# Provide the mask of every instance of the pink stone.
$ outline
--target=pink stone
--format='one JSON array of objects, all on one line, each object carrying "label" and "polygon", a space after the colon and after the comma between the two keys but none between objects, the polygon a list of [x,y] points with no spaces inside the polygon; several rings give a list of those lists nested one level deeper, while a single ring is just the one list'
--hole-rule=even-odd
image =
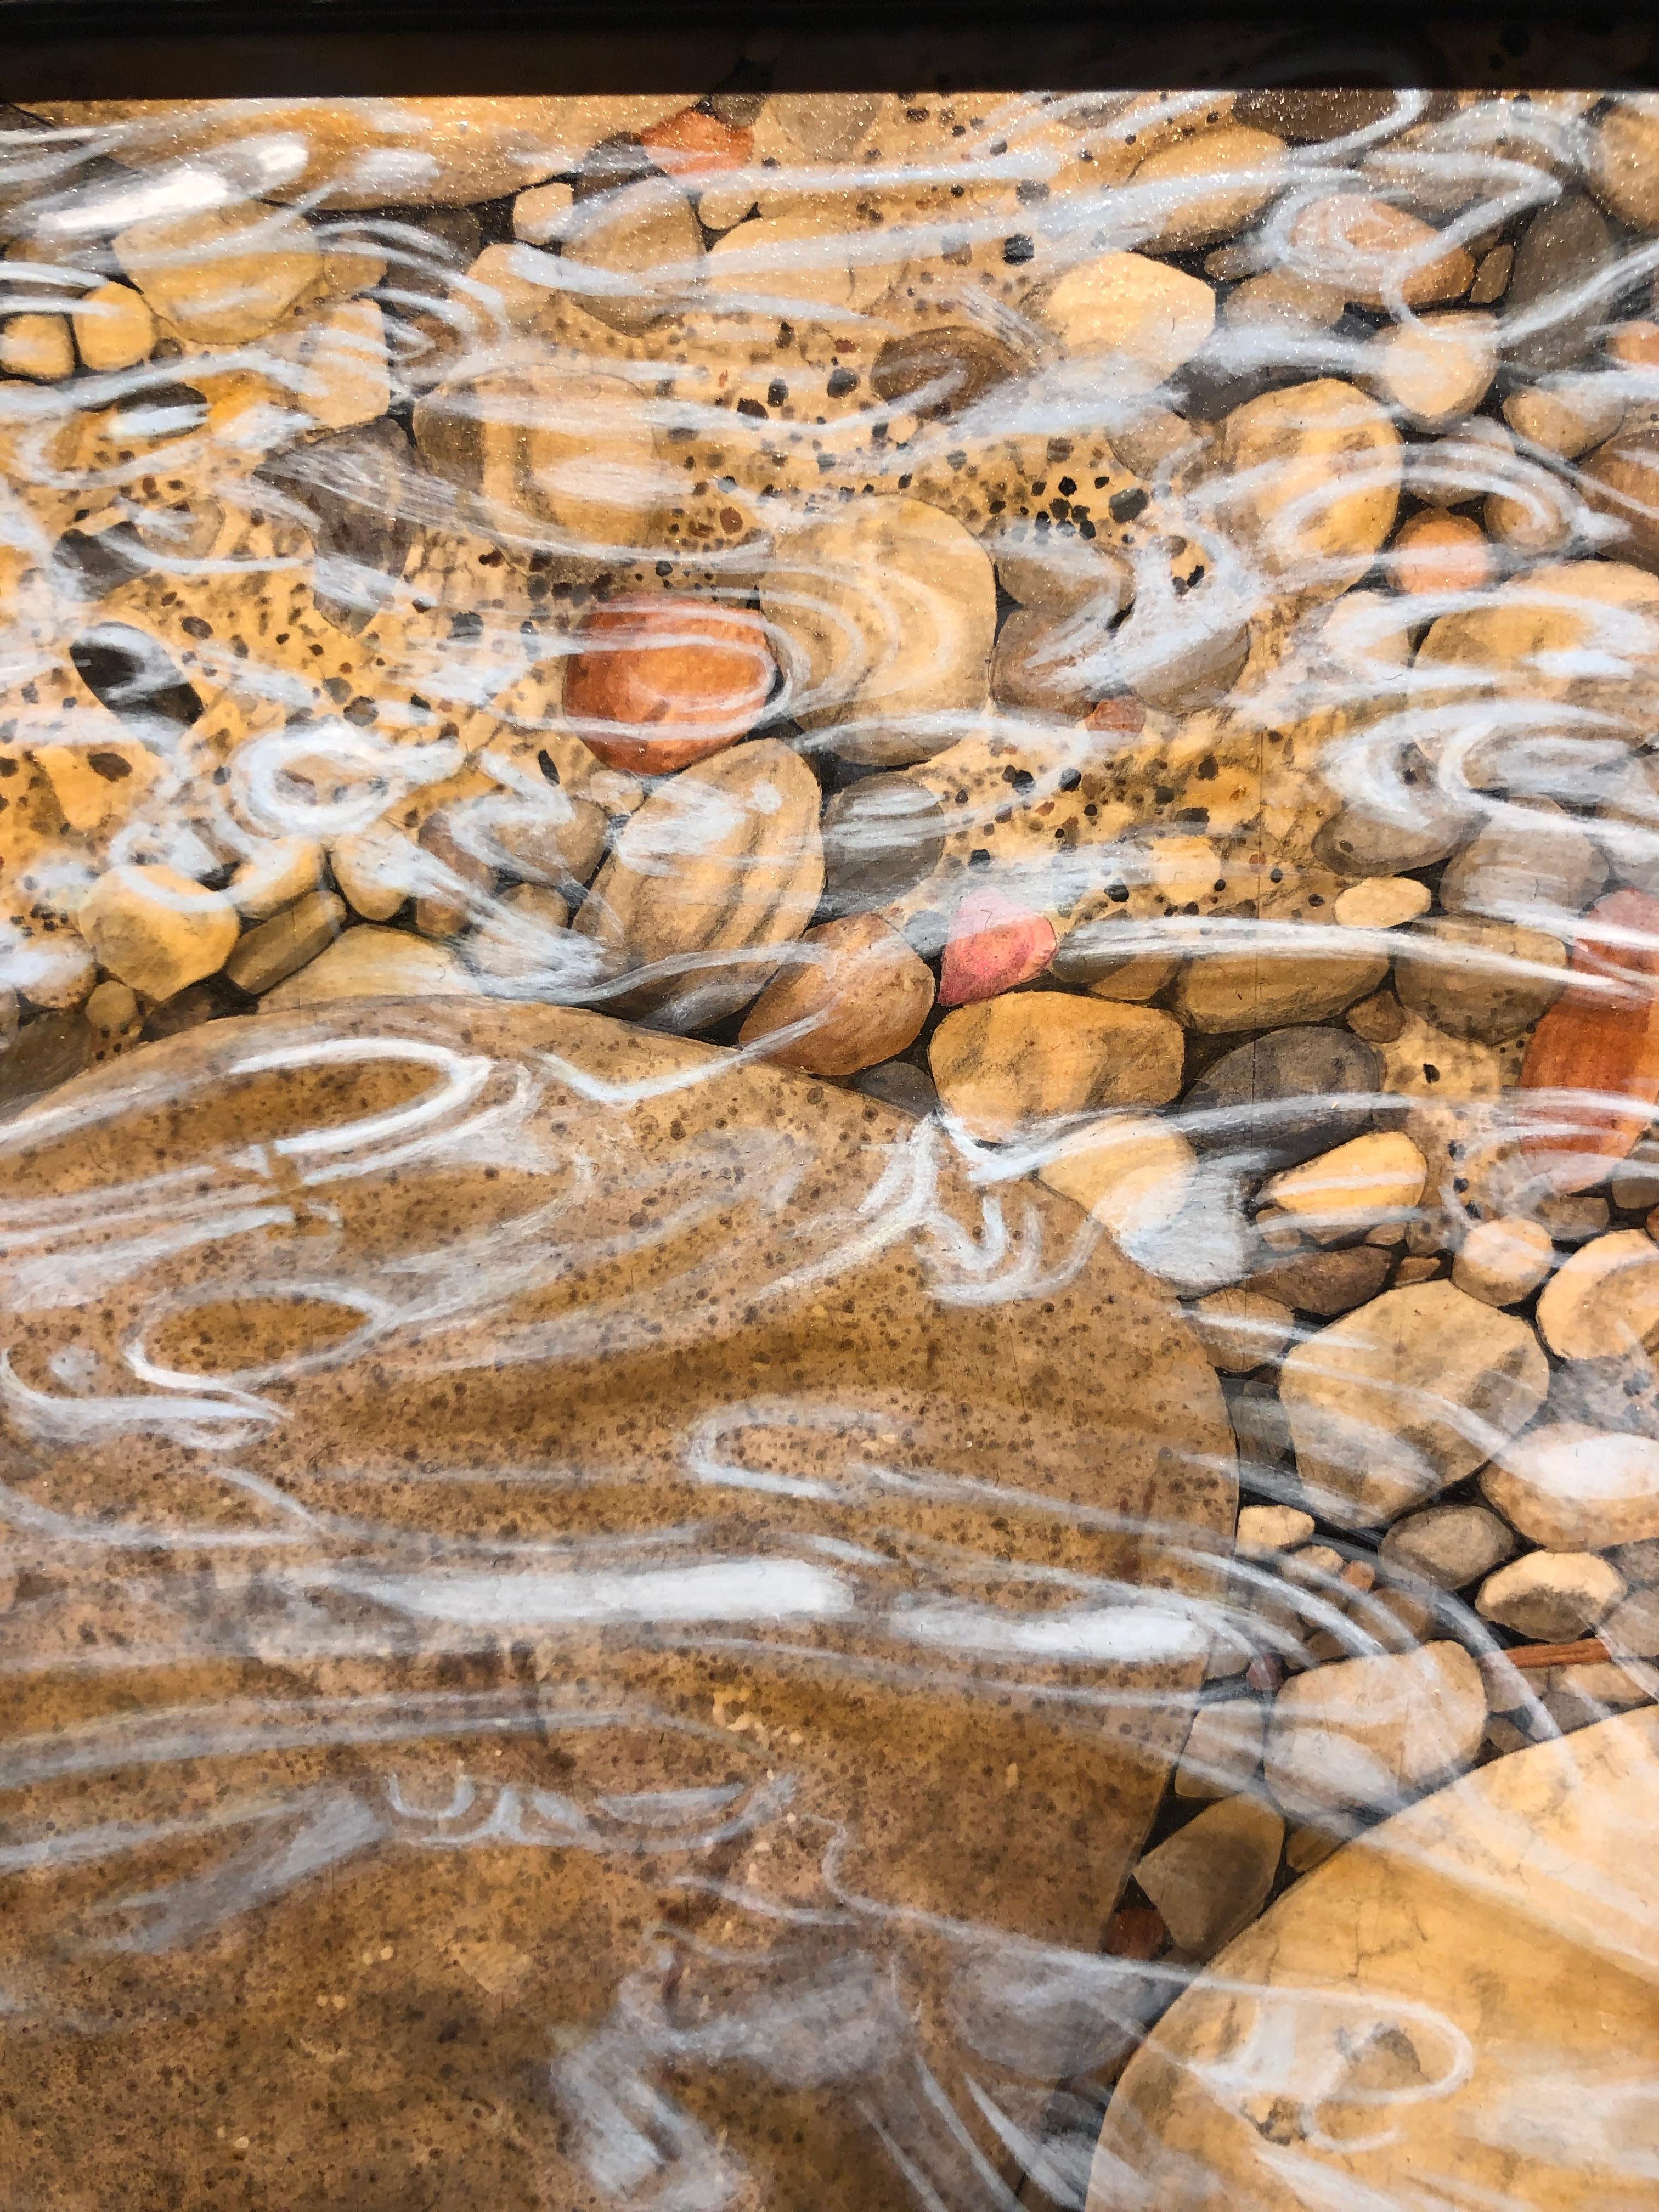
[{"label": "pink stone", "polygon": [[1054,927],[1046,917],[1018,905],[992,888],[969,891],[958,904],[942,957],[939,1005],[946,1008],[991,999],[1043,972],[1054,957],[1057,940]]}]

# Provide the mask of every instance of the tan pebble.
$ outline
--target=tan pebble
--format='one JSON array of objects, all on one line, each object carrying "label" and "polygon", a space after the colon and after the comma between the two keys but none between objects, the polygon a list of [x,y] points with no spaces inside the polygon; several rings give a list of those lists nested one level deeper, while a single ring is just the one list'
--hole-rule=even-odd
[{"label": "tan pebble", "polygon": [[1560,1265],[1539,1298],[1538,1326],[1549,1348],[1563,1359],[1586,1359],[1627,1355],[1659,1340],[1659,1248],[1641,1231],[1615,1231],[1582,1246]]},{"label": "tan pebble", "polygon": [[1286,1024],[1323,1022],[1373,991],[1388,973],[1389,961],[1384,953],[1300,955],[1289,947],[1275,957],[1250,952],[1194,957],[1182,969],[1171,1000],[1175,1011],[1188,1027],[1210,1034],[1274,1028]]},{"label": "tan pebble", "polygon": [[1525,1537],[1552,1550],[1599,1549],[1659,1538],[1659,1442],[1638,1435],[1601,1431],[1571,1422],[1541,1425],[1508,1447],[1480,1473],[1483,1494]]},{"label": "tan pebble", "polygon": [[1352,1807],[1382,1808],[1449,1778],[1470,1764],[1478,1749],[1487,1711],[1485,1688],[1476,1662],[1456,1644],[1436,1641],[1412,1652],[1349,1659],[1292,1677],[1281,1689],[1272,1711],[1265,1769],[1268,1787],[1281,1807],[1304,1820]]},{"label": "tan pebble", "polygon": [[1130,388],[1153,389],[1200,349],[1212,331],[1215,315],[1214,294],[1210,285],[1166,264],[1133,252],[1112,252],[1075,264],[1057,280],[1039,303],[1042,319],[1073,359],[1103,357],[1118,380]]},{"label": "tan pebble", "polygon": [[1247,1505],[1239,1510],[1237,1528],[1237,1547],[1242,1553],[1284,1551],[1312,1536],[1316,1525],[1313,1516],[1296,1507]]},{"label": "tan pebble", "polygon": [[1140,1860],[1134,1878],[1158,1910],[1177,1946],[1196,1958],[1209,1957],[1255,1918],[1266,1902],[1279,1867],[1285,1834],[1284,1824],[1273,1809],[1259,1797],[1237,1795],[1213,1803]]},{"label": "tan pebble", "polygon": [[1265,1734],[1266,1708],[1255,1698],[1231,1698],[1201,1705],[1194,1717],[1173,1781],[1176,1796],[1189,1799],[1218,1799],[1248,1789],[1259,1766]]},{"label": "tan pebble", "polygon": [[1249,1291],[1231,1289],[1217,1291],[1200,1299],[1188,1313],[1199,1340],[1212,1364],[1223,1373],[1242,1376],[1278,1360],[1295,1335],[1295,1320],[1291,1310],[1274,1299]]},{"label": "tan pebble", "polygon": [[85,1015],[94,1029],[106,1037],[121,1034],[137,1026],[141,1016],[137,999],[129,986],[112,980],[99,984],[86,1000]]},{"label": "tan pebble", "polygon": [[1336,896],[1332,911],[1336,922],[1342,927],[1385,929],[1395,927],[1428,910],[1432,896],[1428,887],[1412,878],[1371,878],[1350,885]]},{"label": "tan pebble", "polygon": [[1659,324],[1650,320],[1632,320],[1614,326],[1603,343],[1607,357],[1621,368],[1645,370],[1659,367]]},{"label": "tan pebble", "polygon": [[122,982],[153,999],[168,999],[188,985],[220,971],[235,943],[240,931],[236,911],[231,901],[167,867],[120,866],[97,878],[81,902],[76,919],[100,966]]},{"label": "tan pebble", "polygon": [[71,375],[75,366],[75,351],[69,320],[63,315],[51,313],[25,313],[9,318],[0,329],[0,368],[6,374],[38,380],[55,380]]},{"label": "tan pebble", "polygon": [[1280,188],[1287,155],[1284,141],[1269,132],[1236,125],[1186,136],[1157,149],[1138,165],[1124,189],[1127,204],[1157,225],[1146,244],[1146,252],[1161,254],[1191,251],[1227,239],[1249,224]]},{"label": "tan pebble", "polygon": [[1271,1179],[1262,1192],[1267,1203],[1311,1224],[1358,1227],[1381,1215],[1399,1214],[1418,1205],[1427,1180],[1427,1163],[1419,1149],[1402,1133],[1395,1131],[1365,1134]]},{"label": "tan pebble", "polygon": [[1514,249],[1505,242],[1482,256],[1479,262],[1468,296],[1473,306],[1492,305],[1501,299],[1508,286],[1513,264]]},{"label": "tan pebble", "polygon": [[840,917],[810,930],[747,1014],[738,1035],[740,1047],[758,1046],[775,1032],[802,1022],[812,1024],[806,1033],[769,1049],[763,1055],[778,1065],[829,1077],[850,1074],[903,1053],[917,1036],[934,1000],[933,973],[900,933],[875,915]]},{"label": "tan pebble", "polygon": [[481,921],[463,949],[471,967],[479,972],[503,981],[522,981],[560,967],[571,942],[565,935],[569,918],[568,904],[558,890],[539,884],[521,882],[507,890]]},{"label": "tan pebble", "polygon": [[1538,1222],[1514,1217],[1504,1217],[1473,1224],[1453,1261],[1452,1280],[1456,1286],[1488,1304],[1501,1308],[1521,1302],[1547,1279],[1554,1263],[1554,1243],[1548,1230]]},{"label": "tan pebble", "polygon": [[407,932],[364,926],[349,927],[316,957],[262,996],[261,1012],[283,1012],[295,1006],[361,996],[405,996],[416,999],[477,993],[477,983],[453,950]]},{"label": "tan pebble", "polygon": [[1346,1024],[1355,1034],[1373,1043],[1389,1043],[1399,1039],[1406,1027],[1407,1017],[1392,991],[1383,990],[1349,1008]]},{"label": "tan pebble", "polygon": [[139,222],[118,234],[112,242],[117,258],[157,315],[166,319],[185,340],[205,345],[235,345],[264,336],[321,273],[321,259],[314,237],[300,216],[256,202],[246,202]]},{"label": "tan pebble", "polygon": [[228,891],[239,913],[249,920],[263,920],[316,888],[321,875],[324,848],[314,841],[295,838],[277,841],[259,848],[236,869]]},{"label": "tan pebble", "polygon": [[1575,526],[1575,503],[1570,492],[1541,470],[1511,493],[1489,492],[1482,506],[1482,519],[1487,533],[1498,544],[1521,553],[1546,554],[1560,550],[1570,543]]},{"label": "tan pebble", "polygon": [[1396,1268],[1394,1279],[1395,1287],[1404,1287],[1419,1284],[1437,1279],[1442,1272],[1442,1263],[1437,1257],[1425,1255],[1404,1258]]},{"label": "tan pebble", "polygon": [[1626,1593],[1625,1579],[1607,1560],[1589,1552],[1538,1551],[1512,1561],[1489,1575],[1481,1583],[1475,1602],[1478,1613],[1534,1641],[1566,1644],[1589,1633]]},{"label": "tan pebble", "polygon": [[312,961],[338,935],[348,920],[345,902],[332,893],[313,890],[291,905],[254,926],[242,936],[224,966],[228,980],[248,994],[258,997]]},{"label": "tan pebble", "polygon": [[30,1006],[52,1011],[64,1011],[82,1005],[96,983],[96,963],[84,936],[74,929],[41,934],[29,938],[6,954],[6,969],[12,988]]},{"label": "tan pebble", "polygon": [[1419,218],[1383,200],[1341,192],[1311,202],[1297,215],[1289,231],[1293,268],[1308,278],[1340,287],[1352,304],[1381,309],[1399,303],[1418,308],[1459,299],[1468,289],[1474,274],[1474,259],[1462,246],[1440,247],[1437,231]]},{"label": "tan pebble", "polygon": [[1001,1142],[1026,1121],[1122,1105],[1165,1105],[1180,1089],[1184,1050],[1180,1026],[1169,1014],[1151,1008],[1109,1004],[1069,993],[1015,993],[955,1010],[942,1021],[929,1043],[930,1066],[942,1103],[977,1138]]},{"label": "tan pebble", "polygon": [[520,193],[514,202],[513,227],[515,238],[535,246],[544,246],[561,235],[574,205],[574,188],[570,184],[556,181],[531,188]]},{"label": "tan pebble", "polygon": [[1176,1218],[1190,1188],[1197,1164],[1192,1148],[1180,1132],[1154,1116],[1127,1114],[1104,1117],[1067,1141],[1037,1170],[1039,1181],[1082,1206],[1120,1243],[1133,1247],[1139,1240],[1153,1237]]},{"label": "tan pebble", "polygon": [[1368,349],[1372,387],[1401,410],[1419,428],[1440,429],[1478,407],[1492,382],[1498,362],[1497,324],[1491,315],[1462,312],[1399,324],[1374,340]]},{"label": "tan pebble", "polygon": [[133,366],[148,358],[155,342],[155,316],[140,293],[129,285],[110,282],[83,295],[72,317],[75,341],[83,364],[95,372],[111,372]]},{"label": "tan pebble", "polygon": [[1332,328],[1340,319],[1346,305],[1341,288],[1311,283],[1286,270],[1272,270],[1248,277],[1230,294],[1224,309],[1224,320],[1235,327],[1286,327],[1317,330]]},{"label": "tan pebble", "polygon": [[1624,420],[1626,403],[1614,376],[1580,374],[1547,379],[1519,387],[1504,400],[1504,417],[1519,438],[1567,459],[1574,459],[1613,435]]},{"label": "tan pebble", "polygon": [[415,922],[422,936],[441,938],[453,936],[474,919],[481,894],[486,898],[494,884],[494,870],[488,860],[461,841],[446,812],[431,814],[422,825],[418,837],[419,855],[416,860]]},{"label": "tan pebble", "polygon": [[1398,533],[1388,556],[1388,566],[1397,587],[1404,592],[1425,594],[1461,593],[1483,590],[1496,580],[1497,563],[1492,545],[1480,525],[1472,518],[1429,507],[1411,517]]},{"label": "tan pebble", "polygon": [[418,865],[412,841],[381,824],[341,839],[330,848],[329,858],[338,887],[356,913],[371,923],[386,921],[397,913],[413,889]]}]

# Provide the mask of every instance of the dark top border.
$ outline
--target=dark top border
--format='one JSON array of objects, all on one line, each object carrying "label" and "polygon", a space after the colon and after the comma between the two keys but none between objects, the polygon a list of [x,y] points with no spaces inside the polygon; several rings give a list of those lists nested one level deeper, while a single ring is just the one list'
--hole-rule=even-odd
[{"label": "dark top border", "polygon": [[1200,88],[1289,83],[1615,90],[1659,85],[1659,16],[1652,7],[1582,10],[1518,0],[1500,10],[1412,7],[1371,0],[1364,7],[1255,5],[1249,0],[1111,0],[1111,3],[876,0],[705,0],[692,5],[631,0],[626,9],[523,0],[306,0],[237,5],[206,0],[0,0],[0,96],[7,100],[660,91],[729,85],[795,90]]}]

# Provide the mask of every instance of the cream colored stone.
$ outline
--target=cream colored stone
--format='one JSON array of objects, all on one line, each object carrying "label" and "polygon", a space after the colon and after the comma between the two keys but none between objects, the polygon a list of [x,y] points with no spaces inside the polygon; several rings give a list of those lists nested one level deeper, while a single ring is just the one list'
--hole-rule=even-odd
[{"label": "cream colored stone", "polygon": [[513,225],[516,239],[535,246],[546,246],[561,236],[574,204],[574,191],[570,183],[554,181],[521,191],[514,202]]},{"label": "cream colored stone", "polygon": [[1214,326],[1215,296],[1210,285],[1175,268],[1134,252],[1115,252],[1080,263],[1059,277],[1038,303],[1042,319],[1073,360],[1100,360],[1103,371],[1122,387],[1151,391],[1201,349]]},{"label": "cream colored stone", "polygon": [[118,234],[112,243],[116,257],[151,309],[188,340],[205,345],[234,345],[264,337],[321,274],[320,255],[313,233],[300,216],[269,206],[244,203],[143,221]]},{"label": "cream colored stone", "polygon": [[1259,1767],[1265,1742],[1267,1709],[1254,1697],[1243,1697],[1208,1703],[1200,1707],[1189,1730],[1174,1780],[1175,1795],[1189,1799],[1221,1799],[1249,1788]]},{"label": "cream colored stone", "polygon": [[1332,908],[1334,920],[1341,927],[1375,929],[1394,929],[1426,912],[1433,901],[1429,887],[1412,877],[1368,878],[1346,887],[1335,899]]},{"label": "cream colored stone", "polygon": [[249,920],[263,920],[318,887],[324,860],[323,848],[314,841],[298,837],[275,841],[258,848],[235,870],[228,891],[239,913]]},{"label": "cream colored stone", "polygon": [[1237,1548],[1243,1554],[1273,1553],[1288,1549],[1312,1537],[1316,1525],[1313,1516],[1299,1509],[1280,1505],[1249,1505],[1240,1508],[1237,1527]]},{"label": "cream colored stone", "polygon": [[155,318],[143,295],[128,284],[112,282],[94,288],[82,295],[72,318],[76,344],[84,366],[97,372],[112,372],[137,365],[149,357],[155,340]]},{"label": "cream colored stone", "polygon": [[1232,1288],[1218,1291],[1200,1299],[1188,1310],[1200,1344],[1213,1365],[1228,1375],[1246,1375],[1264,1365],[1276,1364],[1294,1338],[1297,1326],[1292,1310],[1277,1300],[1257,1292]]},{"label": "cream colored stone", "polygon": [[0,368],[6,375],[52,382],[72,374],[75,365],[75,351],[69,319],[58,313],[29,313],[10,316],[0,327]]},{"label": "cream colored stone", "polygon": [[349,997],[422,997],[462,995],[477,989],[477,982],[454,950],[410,933],[359,925],[345,930],[315,958],[263,995],[259,1010],[262,1014]]},{"label": "cream colored stone", "polygon": [[1585,1243],[1562,1262],[1538,1300],[1538,1325],[1547,1344],[1558,1357],[1571,1359],[1611,1358],[1659,1342],[1659,1245],[1640,1231],[1617,1231]]},{"label": "cream colored stone", "polygon": [[1505,1217],[1472,1224],[1453,1261],[1452,1279],[1455,1286],[1490,1305],[1502,1308],[1522,1301],[1547,1278],[1554,1264],[1554,1245],[1548,1230],[1541,1223],[1521,1218]]},{"label": "cream colored stone", "polygon": [[1285,1894],[1166,2011],[1115,2087],[1097,2155],[1088,2212],[1139,2206],[1182,2212],[1205,2200],[1230,2212],[1403,2206],[1428,2190],[1453,2203],[1547,2212],[1636,2212],[1649,2191],[1644,2166],[1653,2042],[1659,2034],[1659,1942],[1645,1839],[1659,1824],[1659,1713],[1639,1711],[1498,1759],[1341,1850]]},{"label": "cream colored stone", "polygon": [[1191,1187],[1196,1163],[1191,1147],[1176,1129],[1151,1115],[1122,1115],[1099,1121],[1070,1139],[1038,1168],[1038,1179],[1084,1207],[1120,1243],[1132,1249],[1164,1231],[1177,1216]]},{"label": "cream colored stone", "polygon": [[375,420],[386,413],[391,403],[390,368],[384,317],[378,301],[356,298],[341,303],[305,325],[301,342],[294,347],[292,394],[295,404],[323,430],[338,430]]},{"label": "cream colored stone", "polygon": [[815,203],[788,212],[739,223],[710,246],[703,264],[705,286],[716,302],[730,309],[798,320],[852,312],[856,294],[851,257],[854,241],[836,212]]},{"label": "cream colored stone", "polygon": [[1441,429],[1478,407],[1491,386],[1498,363],[1497,319],[1478,312],[1458,312],[1419,319],[1394,326],[1372,341],[1370,380],[1380,395],[1401,410],[1419,428]]},{"label": "cream colored stone", "polygon": [[1223,307],[1223,319],[1230,326],[1310,332],[1332,328],[1340,319],[1346,305],[1340,288],[1315,283],[1286,270],[1273,270],[1247,278],[1231,290]]},{"label": "cream colored stone", "polygon": [[1274,1799],[1291,1817],[1304,1820],[1350,1808],[1383,1809],[1419,1791],[1445,1781],[1474,1759],[1484,1732],[1487,1709],[1486,1691],[1477,1663],[1458,1644],[1436,1641],[1413,1651],[1340,1661],[1293,1677],[1282,1686],[1271,1711],[1263,1773]]},{"label": "cream colored stone", "polygon": [[240,933],[236,909],[229,899],[165,866],[120,866],[97,878],[81,902],[76,919],[102,969],[149,998],[164,999],[222,969]]},{"label": "cream colored stone", "polygon": [[1486,1577],[1476,1597],[1476,1609],[1481,1616],[1536,1641],[1567,1643],[1588,1634],[1626,1593],[1625,1579],[1609,1562],[1592,1553],[1541,1550],[1516,1559]]},{"label": "cream colored stone", "polygon": [[[929,1042],[930,1066],[943,1104],[975,1136],[991,1142],[1007,1139],[1024,1123],[1115,1106],[1168,1104],[1179,1092],[1182,1060],[1182,1032],[1171,1016],[1158,1010],[1106,1003],[1066,993],[1014,993],[952,1011],[939,1024]],[[1042,1171],[1052,1185],[1054,1163]]]},{"label": "cream colored stone", "polygon": [[1230,520],[1246,553],[1288,589],[1327,598],[1339,595],[1364,574],[1391,533],[1401,489],[1401,441],[1385,409],[1352,384],[1327,377],[1262,394],[1231,411],[1224,423],[1214,470],[1223,515]]},{"label": "cream colored stone", "polygon": [[1196,1957],[1207,1958],[1256,1917],[1265,1902],[1278,1870],[1285,1836],[1284,1821],[1258,1797],[1228,1796],[1201,1812],[1139,1861],[1134,1871],[1137,1881],[1158,1910],[1177,1946]]},{"label": "cream colored stone", "polygon": [[1364,1134],[1271,1179],[1262,1190],[1263,1202],[1317,1226],[1353,1229],[1411,1211],[1421,1199],[1427,1177],[1427,1162],[1410,1138],[1396,1130]]},{"label": "cream colored stone", "polygon": [[[563,229],[562,255],[568,283],[575,283],[575,270],[590,270],[594,288],[580,289],[580,304],[590,315],[623,332],[637,336],[687,301],[698,283],[704,255],[702,236],[688,195],[678,183],[657,174],[621,185],[576,204]],[[719,282],[711,264],[710,283]]]},{"label": "cream colored stone", "polygon": [[1441,1279],[1388,1291],[1301,1342],[1284,1362],[1279,1388],[1304,1483],[1312,1496],[1325,1495],[1328,1511],[1362,1524],[1389,1521],[1471,1474],[1530,1420],[1545,1398],[1549,1370],[1544,1354],[1526,1322],[1486,1306]]},{"label": "cream colored stone", "polygon": [[1482,1492],[1523,1535],[1553,1551],[1597,1550],[1659,1538],[1659,1442],[1638,1435],[1600,1431],[1577,1423],[1543,1424],[1500,1450],[1480,1475]]},{"label": "cream colored stone", "polygon": [[384,824],[337,840],[329,848],[329,859],[337,883],[351,908],[367,921],[389,921],[413,892],[420,866],[413,841]]},{"label": "cream colored stone", "polygon": [[1505,398],[1503,410],[1505,420],[1519,438],[1567,459],[1575,459],[1613,434],[1624,420],[1626,406],[1616,375],[1577,374],[1551,376],[1518,387]]},{"label": "cream colored stone", "polygon": [[1285,143],[1271,132],[1234,124],[1193,133],[1156,149],[1136,167],[1125,189],[1139,217],[1157,226],[1144,245],[1151,253],[1176,253],[1210,246],[1231,236],[1254,221],[1282,185],[1286,165]]}]

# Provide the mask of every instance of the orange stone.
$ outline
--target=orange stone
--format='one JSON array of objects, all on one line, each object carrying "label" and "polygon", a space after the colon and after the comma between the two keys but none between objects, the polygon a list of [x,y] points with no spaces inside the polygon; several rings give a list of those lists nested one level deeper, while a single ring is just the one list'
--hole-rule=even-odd
[{"label": "orange stone", "polygon": [[1496,562],[1491,544],[1480,527],[1472,518],[1426,508],[1409,519],[1397,534],[1388,561],[1397,589],[1408,593],[1475,592],[1491,584],[1496,577]]},{"label": "orange stone", "polygon": [[647,775],[667,775],[724,750],[750,732],[763,708],[776,672],[763,620],[750,610],[700,599],[665,595],[612,599],[591,611],[580,629],[564,681],[564,711],[567,726],[605,764]]},{"label": "orange stone", "polygon": [[733,126],[698,107],[690,106],[640,132],[640,137],[656,165],[672,175],[685,175],[740,168],[748,165],[752,148],[752,133],[746,129]]},{"label": "orange stone", "polygon": [[1659,898],[1627,888],[1604,897],[1588,911],[1586,922],[1629,934],[1629,942],[1607,944],[1586,936],[1575,946],[1570,969],[1584,981],[1569,988],[1540,1022],[1527,1051],[1520,1081],[1522,1092],[1553,1092],[1551,1108],[1537,1108],[1540,1125],[1522,1136],[1524,1151],[1553,1160],[1553,1182],[1563,1192],[1583,1190],[1602,1180],[1613,1163],[1627,1156],[1652,1124],[1652,1109],[1659,1101]]},{"label": "orange stone", "polygon": [[1659,366],[1659,324],[1650,320],[1633,320],[1614,325],[1605,341],[1606,356],[1619,366],[1632,368],[1650,368]]},{"label": "orange stone", "polygon": [[752,1007],[739,1031],[739,1046],[760,1045],[769,1036],[807,1023],[805,1032],[781,1042],[763,1055],[776,1066],[833,1077],[849,1075],[904,1051],[919,1034],[935,999],[933,973],[901,933],[872,914],[837,918],[805,932],[789,960]]},{"label": "orange stone", "polygon": [[1056,932],[1048,918],[1015,903],[994,889],[988,887],[967,893],[957,908],[942,957],[939,998],[941,1006],[952,1007],[984,1001],[1032,979],[1048,967],[1056,951]]}]

